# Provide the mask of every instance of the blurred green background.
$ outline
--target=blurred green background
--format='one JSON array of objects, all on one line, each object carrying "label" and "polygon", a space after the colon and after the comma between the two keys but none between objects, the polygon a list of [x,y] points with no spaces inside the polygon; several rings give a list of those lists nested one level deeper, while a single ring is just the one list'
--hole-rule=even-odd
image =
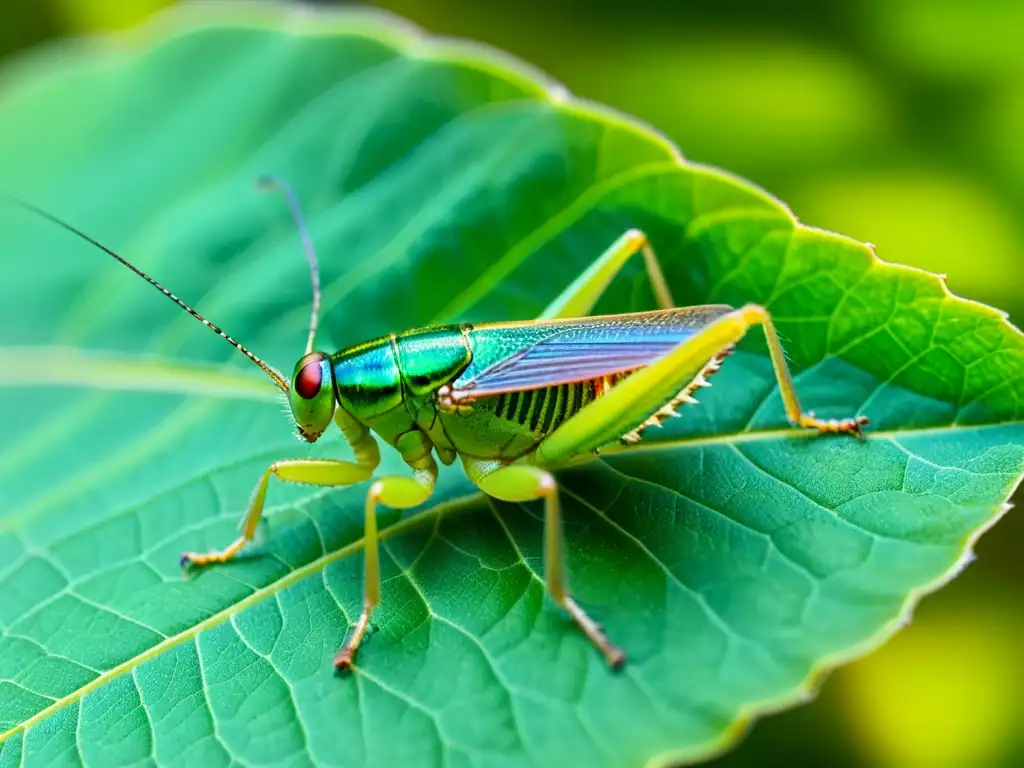
[{"label": "blurred green background", "polygon": [[[875,243],[880,257],[946,274],[951,291],[1005,309],[1018,326],[1024,323],[1024,7],[1020,0],[785,0],[731,0],[701,5],[680,0],[518,0],[384,0],[378,3],[435,33],[478,39],[526,59],[578,94],[634,114],[669,135],[689,159],[727,169],[762,186],[789,204],[801,221]],[[765,720],[719,765],[1023,766],[1024,730],[1018,727],[1024,700],[1024,604],[1018,593],[1024,581],[1024,518],[1012,512],[977,546],[978,561],[942,592],[923,601],[910,627],[877,653],[830,676],[815,704]],[[1,0],[0,5],[0,58],[47,39],[130,26],[167,4],[169,0]]]}]

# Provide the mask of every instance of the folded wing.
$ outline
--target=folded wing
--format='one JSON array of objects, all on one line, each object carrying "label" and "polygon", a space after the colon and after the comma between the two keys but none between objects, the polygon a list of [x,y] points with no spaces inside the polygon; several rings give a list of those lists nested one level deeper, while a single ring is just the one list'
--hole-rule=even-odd
[{"label": "folded wing", "polygon": [[[531,330],[541,331],[541,338],[478,371],[470,371],[454,383],[452,391],[474,398],[593,379],[634,370],[650,364],[699,331],[716,318],[729,311],[729,307],[705,306],[636,314],[586,318],[567,323],[532,326]],[[491,329],[479,328],[483,333]]]}]

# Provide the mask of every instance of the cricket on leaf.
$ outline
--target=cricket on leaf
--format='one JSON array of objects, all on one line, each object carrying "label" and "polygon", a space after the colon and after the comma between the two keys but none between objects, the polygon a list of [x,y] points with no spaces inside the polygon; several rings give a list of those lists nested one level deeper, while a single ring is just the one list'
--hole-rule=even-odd
[{"label": "cricket on leaf", "polygon": [[[313,286],[312,318],[304,355],[298,361],[289,380],[125,258],[65,221],[21,199],[5,197],[7,201],[35,213],[91,243],[127,267],[258,365],[286,395],[300,437],[313,444],[334,421],[351,447],[355,461],[301,458],[274,461],[259,479],[242,522],[240,536],[221,550],[182,553],[183,568],[228,562],[255,536],[271,478],[318,486],[347,486],[369,481],[365,506],[363,610],[333,662],[338,670],[350,668],[381,596],[376,505],[405,509],[425,503],[432,495],[438,471],[435,457],[448,466],[459,458],[467,476],[484,494],[508,502],[542,501],[544,508],[544,560],[547,594],[567,613],[614,670],[623,666],[626,656],[571,596],[564,560],[558,485],[553,471],[610,445],[638,443],[644,430],[678,414],[677,407],[696,402],[694,395],[752,325],[762,327],[788,421],[794,426],[824,433],[860,434],[867,417],[821,420],[802,410],[777,332],[766,309],[754,304],[675,307],[656,255],[642,231],[627,230],[534,320],[436,325],[393,333],[331,353],[315,350],[321,288],[317,258],[295,193],[285,182],[270,176],[260,178],[260,186],[282,192],[302,239]],[[626,261],[640,254],[660,310],[589,317],[593,306]],[[381,458],[376,437],[398,451],[411,473],[373,477]]]}]

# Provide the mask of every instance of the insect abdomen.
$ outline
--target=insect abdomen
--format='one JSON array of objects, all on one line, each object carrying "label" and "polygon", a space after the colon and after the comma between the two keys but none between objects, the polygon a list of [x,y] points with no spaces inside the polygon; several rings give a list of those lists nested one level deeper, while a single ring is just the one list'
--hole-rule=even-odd
[{"label": "insect abdomen", "polygon": [[546,388],[526,390],[498,395],[495,399],[494,416],[521,425],[539,436],[546,436],[624,378],[626,374],[616,375],[568,383]]}]

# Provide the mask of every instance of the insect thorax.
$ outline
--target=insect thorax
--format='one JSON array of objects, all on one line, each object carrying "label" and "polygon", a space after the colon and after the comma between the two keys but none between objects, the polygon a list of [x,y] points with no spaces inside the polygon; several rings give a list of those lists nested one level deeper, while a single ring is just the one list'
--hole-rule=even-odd
[{"label": "insect thorax", "polygon": [[341,351],[332,357],[336,393],[339,404],[355,418],[370,427],[384,440],[393,444],[397,437],[417,425],[417,413],[439,387],[454,379],[469,363],[471,354],[462,325],[432,327],[383,336]]}]

